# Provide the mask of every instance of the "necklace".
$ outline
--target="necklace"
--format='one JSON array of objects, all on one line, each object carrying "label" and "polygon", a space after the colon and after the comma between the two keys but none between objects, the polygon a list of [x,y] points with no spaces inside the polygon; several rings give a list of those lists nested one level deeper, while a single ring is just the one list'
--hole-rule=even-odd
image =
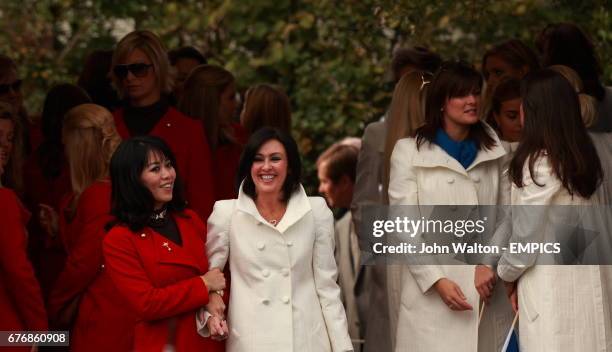
[{"label": "necklace", "polygon": [[166,222],[167,209],[165,206],[164,208],[153,212],[149,218],[149,224],[155,227],[163,226]]},{"label": "necklace", "polygon": [[270,222],[269,223],[276,227],[277,223],[278,225],[278,220],[272,219],[266,221]]}]

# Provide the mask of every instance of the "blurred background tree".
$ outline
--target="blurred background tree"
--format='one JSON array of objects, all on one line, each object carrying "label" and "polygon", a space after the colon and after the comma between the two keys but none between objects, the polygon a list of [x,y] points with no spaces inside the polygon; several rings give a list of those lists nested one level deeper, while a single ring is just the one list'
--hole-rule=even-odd
[{"label": "blurred background tree", "polygon": [[0,5],[0,51],[12,57],[19,63],[29,112],[39,112],[46,90],[59,82],[75,82],[87,54],[96,49],[111,49],[117,40],[133,29],[150,29],[157,33],[169,49],[184,45],[192,45],[202,50],[212,63],[224,66],[236,75],[241,91],[252,84],[266,82],[280,85],[290,96],[293,108],[294,134],[303,153],[306,170],[305,184],[314,192],[317,183],[313,164],[320,152],[332,143],[346,136],[360,136],[365,125],[383,115],[393,93],[388,68],[393,50],[400,46],[423,45],[439,53],[445,58],[463,58],[478,65],[484,51],[499,41],[517,37],[532,46],[534,37],[546,24],[563,21],[574,22],[586,31],[594,41],[605,72],[603,79],[606,84],[612,82],[610,1],[606,0],[512,0],[504,1],[482,0],[358,0],[337,1],[321,0],[188,0],[184,1],[140,0],[4,0]]}]

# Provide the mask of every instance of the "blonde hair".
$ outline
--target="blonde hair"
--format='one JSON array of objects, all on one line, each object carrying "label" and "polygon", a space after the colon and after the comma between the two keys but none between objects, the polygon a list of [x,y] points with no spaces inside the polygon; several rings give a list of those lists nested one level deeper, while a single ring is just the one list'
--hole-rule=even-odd
[{"label": "blonde hair", "polygon": [[25,156],[24,153],[22,134],[21,130],[23,126],[12,106],[5,102],[0,102],[0,119],[11,121],[13,128],[13,133],[12,150],[7,164],[2,174],[0,174],[5,182],[0,182],[0,185],[11,188],[18,194],[22,195],[23,189],[23,180],[22,173]]},{"label": "blonde hair", "polygon": [[94,104],[87,103],[76,106],[67,112],[64,119],[62,133],[69,164],[73,192],[76,194],[75,200],[90,185],[95,181],[108,177],[110,158],[122,139],[117,132],[112,114],[104,107]]},{"label": "blonde hair", "polygon": [[[162,93],[170,93],[172,90],[173,82],[170,73],[170,65],[166,50],[161,41],[153,32],[146,30],[138,30],[129,33],[119,41],[113,53],[111,67],[114,67],[122,62],[126,57],[136,49],[142,50],[147,56],[151,62],[155,73],[158,86]],[[114,85],[122,98],[124,94],[121,79],[115,75],[111,68],[111,77]]]},{"label": "blonde hair", "polygon": [[582,80],[576,71],[569,67],[564,65],[553,65],[548,67],[559,73],[568,80],[578,95],[582,119],[586,128],[591,127],[595,122],[597,118],[597,102],[595,98],[587,94],[583,93],[584,88]]},{"label": "blonde hair", "polygon": [[261,127],[269,127],[276,128],[291,135],[291,110],[289,98],[283,91],[269,84],[259,84],[249,88],[245,95],[245,105],[243,114],[242,123],[248,134],[252,134]]},{"label": "blonde hair", "polygon": [[388,191],[390,172],[390,161],[394,146],[399,139],[414,136],[416,129],[423,125],[425,117],[424,112],[426,89],[431,78],[426,73],[419,71],[413,71],[403,75],[395,87],[386,123],[387,131],[385,140],[383,182],[383,192],[385,203],[388,203]]},{"label": "blonde hair", "polygon": [[230,125],[224,126],[220,124],[219,113],[219,109],[221,97],[225,89],[231,84],[235,82],[234,76],[228,71],[221,67],[212,65],[200,65],[193,69],[184,83],[182,95],[177,108],[186,115],[201,120],[203,124],[211,150],[215,150],[221,137],[231,141],[235,141]]}]

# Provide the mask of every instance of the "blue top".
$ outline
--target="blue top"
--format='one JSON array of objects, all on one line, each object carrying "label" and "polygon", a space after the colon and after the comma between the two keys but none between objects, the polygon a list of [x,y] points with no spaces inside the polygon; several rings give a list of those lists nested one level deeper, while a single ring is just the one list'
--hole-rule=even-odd
[{"label": "blue top", "polygon": [[455,159],[466,169],[470,166],[477,156],[478,150],[477,144],[471,139],[467,139],[459,142],[452,140],[444,130],[441,128],[437,130],[434,141],[437,145],[441,147],[444,151]]}]

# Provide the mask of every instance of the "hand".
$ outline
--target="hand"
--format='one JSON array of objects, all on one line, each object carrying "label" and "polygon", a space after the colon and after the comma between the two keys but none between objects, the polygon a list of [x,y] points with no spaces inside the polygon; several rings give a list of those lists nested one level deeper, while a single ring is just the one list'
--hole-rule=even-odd
[{"label": "hand", "polygon": [[472,310],[473,308],[467,301],[465,296],[459,286],[454,282],[446,278],[442,278],[435,283],[434,287],[444,302],[451,310],[460,311],[468,310]]},{"label": "hand", "polygon": [[508,297],[510,301],[514,312],[517,313],[518,311],[518,294],[516,281],[514,282],[504,282],[506,288],[506,292]]},{"label": "hand", "polygon": [[226,281],[224,275],[219,268],[214,268],[205,274],[201,276],[202,279],[209,291],[214,291],[221,290],[225,289],[226,285]]},{"label": "hand", "polygon": [[49,236],[54,237],[57,235],[58,229],[58,221],[59,217],[56,210],[50,206],[45,204],[39,204],[40,209],[39,216],[39,220],[42,227],[46,232]]},{"label": "hand", "polygon": [[479,294],[481,299],[487,303],[489,303],[489,300],[493,293],[493,291],[496,281],[496,277],[495,273],[492,269],[487,266],[483,265],[477,265],[475,269],[475,277],[474,279],[475,287]]},{"label": "hand", "polygon": [[225,340],[229,335],[229,331],[226,320],[221,318],[217,316],[211,316],[208,321],[207,325],[211,335],[211,338],[218,341]]},{"label": "hand", "polygon": [[211,315],[220,317],[223,319],[225,315],[225,309],[226,307],[221,296],[215,293],[216,294],[210,294],[209,297],[209,302],[206,306],[206,309]]}]

